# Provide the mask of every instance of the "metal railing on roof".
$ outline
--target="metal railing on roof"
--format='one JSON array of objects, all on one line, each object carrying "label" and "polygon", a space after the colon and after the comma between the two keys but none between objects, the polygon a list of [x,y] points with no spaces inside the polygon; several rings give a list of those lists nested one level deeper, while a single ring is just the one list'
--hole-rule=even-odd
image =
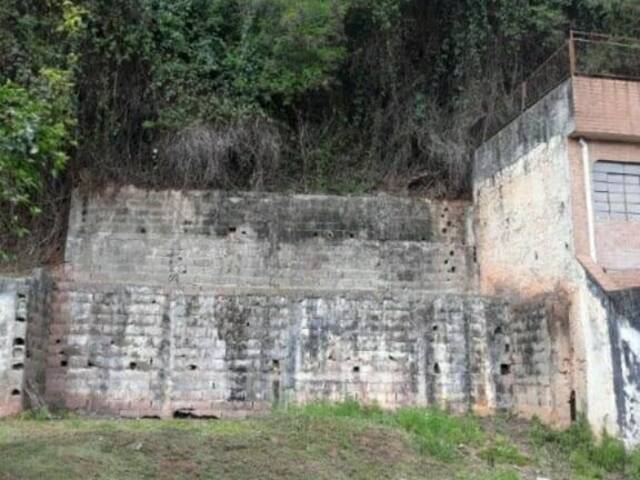
[{"label": "metal railing on roof", "polygon": [[485,115],[472,128],[471,132],[476,144],[480,144],[495,135],[518,116],[567,79],[573,76],[584,76],[628,80],[640,81],[640,40],[585,32],[571,31],[568,40],[544,62],[531,73],[525,81],[507,95],[500,98]]}]

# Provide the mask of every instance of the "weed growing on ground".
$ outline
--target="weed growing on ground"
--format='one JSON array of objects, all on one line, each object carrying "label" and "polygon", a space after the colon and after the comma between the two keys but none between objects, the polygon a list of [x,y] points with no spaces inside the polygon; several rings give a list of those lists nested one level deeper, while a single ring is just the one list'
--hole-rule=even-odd
[{"label": "weed growing on ground", "polygon": [[437,408],[405,408],[392,412],[386,412],[374,405],[364,406],[354,400],[335,404],[323,402],[311,404],[303,407],[293,407],[292,411],[300,415],[316,418],[336,417],[363,420],[389,426],[399,427],[410,434],[419,448],[422,452],[444,462],[452,462],[458,457],[460,448],[466,446],[481,446],[485,440],[485,435],[477,419],[470,415],[459,417]]},{"label": "weed growing on ground", "polygon": [[540,447],[550,449],[558,449],[560,453],[570,459],[572,468],[576,474],[586,478],[601,478],[607,473],[616,473],[621,474],[626,478],[640,478],[640,448],[629,452],[625,448],[623,442],[603,432],[600,441],[596,440],[586,418],[582,415],[569,429],[562,431],[555,431],[545,426],[535,418],[531,432],[531,438],[534,444]]}]

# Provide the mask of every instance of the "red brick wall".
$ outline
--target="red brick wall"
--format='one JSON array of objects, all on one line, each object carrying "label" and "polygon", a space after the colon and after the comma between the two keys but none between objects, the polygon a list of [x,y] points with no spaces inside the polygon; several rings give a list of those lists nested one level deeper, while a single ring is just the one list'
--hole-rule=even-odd
[{"label": "red brick wall", "polygon": [[602,139],[620,139],[636,141],[640,141],[640,82],[582,77],[575,77],[573,83],[575,110],[575,127],[577,136]]},{"label": "red brick wall", "polygon": [[[640,285],[640,222],[595,219],[596,249],[598,264],[614,276],[617,289]],[[578,140],[569,138],[569,156],[572,178],[572,208],[576,254],[580,257],[589,257],[589,233],[581,147]],[[592,169],[595,162],[599,160],[640,163],[640,144],[620,141],[617,142],[587,139],[589,147],[590,165]]]}]

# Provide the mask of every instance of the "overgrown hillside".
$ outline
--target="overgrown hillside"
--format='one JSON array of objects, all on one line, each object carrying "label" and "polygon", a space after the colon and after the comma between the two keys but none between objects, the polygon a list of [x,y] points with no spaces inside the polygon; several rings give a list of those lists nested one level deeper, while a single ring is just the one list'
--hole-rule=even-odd
[{"label": "overgrown hillside", "polygon": [[131,183],[153,187],[252,189],[345,193],[385,189],[404,192],[411,189],[434,196],[461,197],[467,192],[470,145],[469,128],[495,98],[507,91],[558,46],[570,28],[640,36],[640,3],[632,0],[2,0],[0,10],[0,251],[45,259],[54,256],[71,184],[96,187],[108,182]]}]

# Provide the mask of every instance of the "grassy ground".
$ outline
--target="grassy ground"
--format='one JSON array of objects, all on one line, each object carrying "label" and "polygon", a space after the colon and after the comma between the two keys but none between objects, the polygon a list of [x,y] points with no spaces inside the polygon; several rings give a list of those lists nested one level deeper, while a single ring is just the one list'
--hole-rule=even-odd
[{"label": "grassy ground", "polygon": [[588,429],[581,423],[566,432],[552,432],[537,424],[504,417],[486,419],[454,417],[438,410],[406,409],[391,414],[350,403],[335,405],[318,404],[274,413],[267,418],[231,421],[199,420],[139,421],[91,420],[75,418],[49,421],[33,416],[0,421],[0,479],[318,479],[488,479],[505,480],[546,478],[553,479],[640,479],[640,452],[626,452],[619,443],[609,438],[596,446]]}]

